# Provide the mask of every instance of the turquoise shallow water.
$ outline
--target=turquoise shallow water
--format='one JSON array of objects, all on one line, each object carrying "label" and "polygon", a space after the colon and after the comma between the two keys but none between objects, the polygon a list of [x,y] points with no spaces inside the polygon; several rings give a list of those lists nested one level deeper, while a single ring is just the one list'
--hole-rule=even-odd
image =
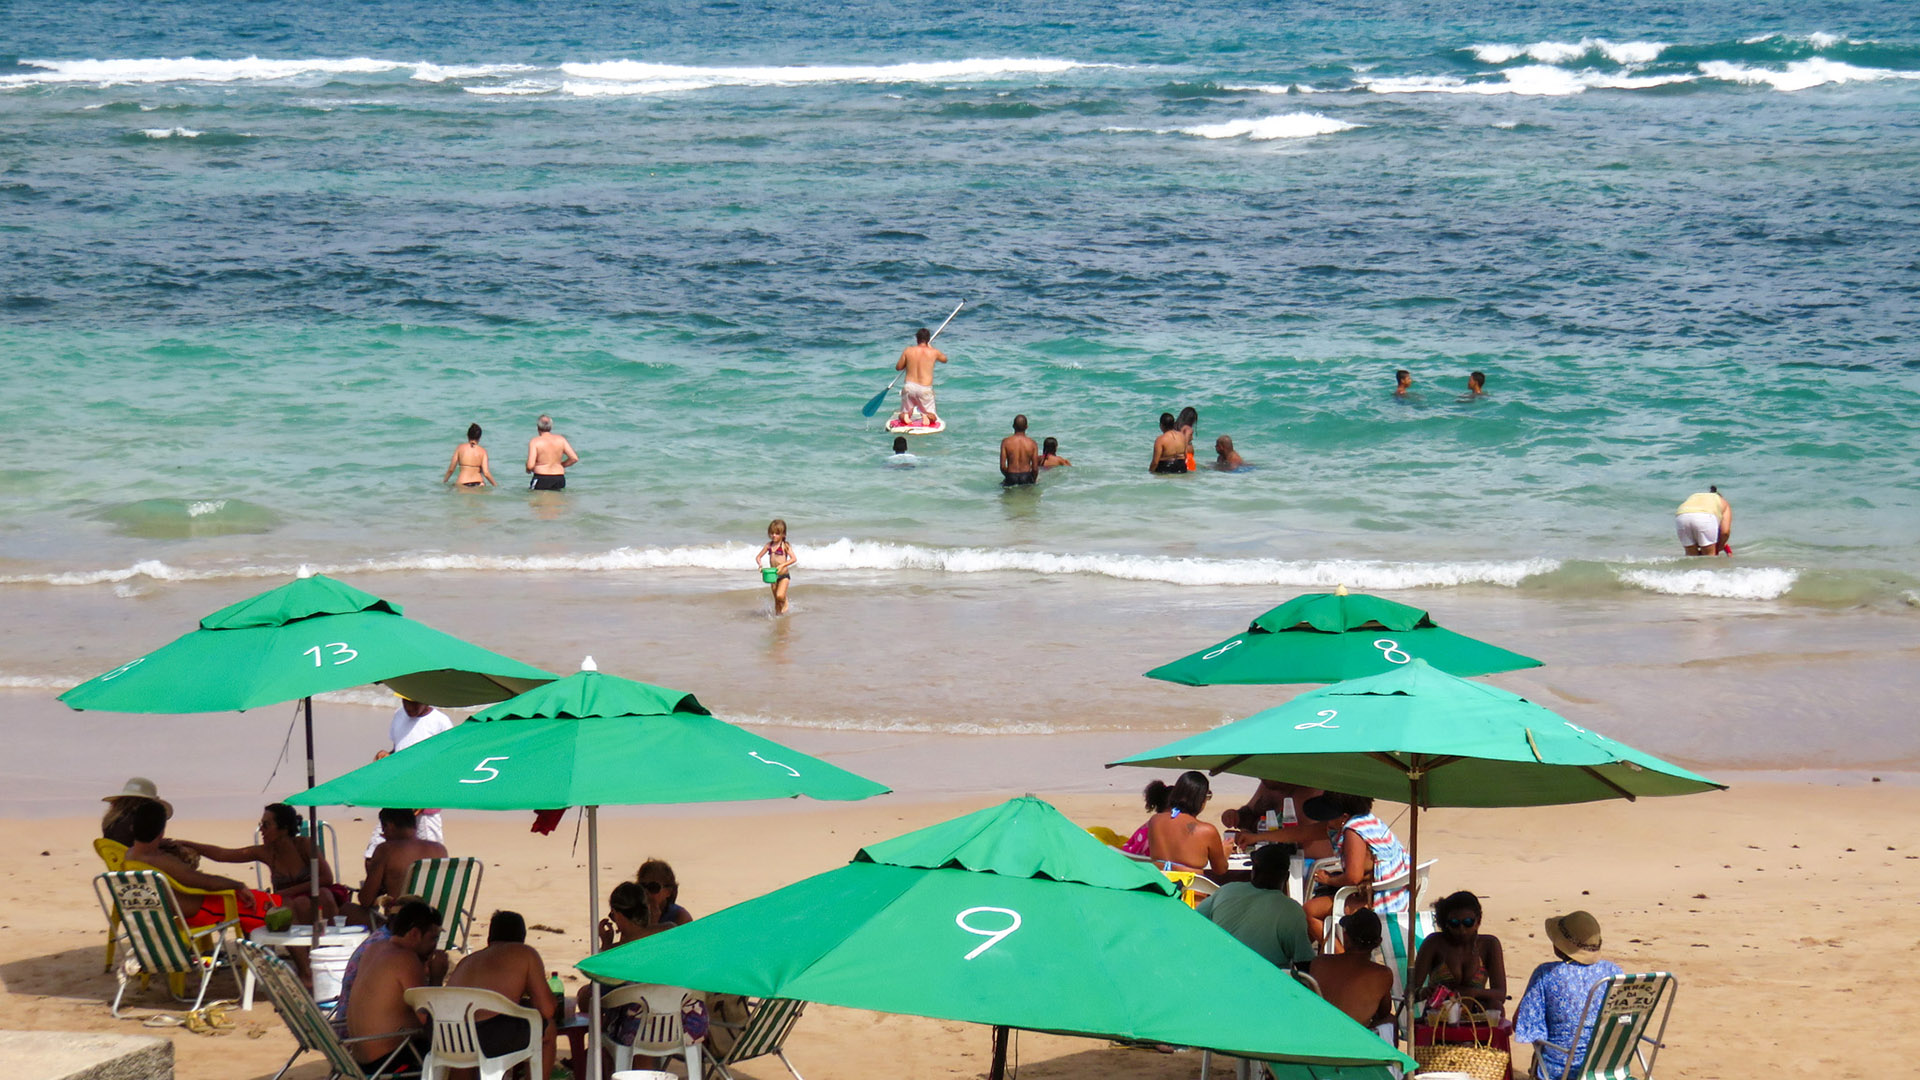
[{"label": "turquoise shallow water", "polygon": [[[1814,3],[1783,21],[1731,5],[1390,5],[1361,17],[1258,5],[983,5],[667,4],[634,9],[404,3],[322,14],[286,5],[160,4],[10,11],[0,72],[0,344],[16,437],[45,436],[0,477],[0,577],[19,583],[224,574],[314,564],[547,568],[741,565],[768,516],[788,517],[813,569],[1033,570],[1202,583],[1461,585],[1901,604],[1920,580],[1912,537],[1920,519],[1920,15],[1897,3]],[[916,442],[919,469],[884,468],[884,436],[858,413],[912,330],[963,300],[940,386],[949,433]],[[1201,442],[1230,433],[1255,470],[1157,481],[1143,471],[1157,414],[1198,406]],[[1672,506],[1716,482],[1738,507],[1736,564],[1676,565]],[[1017,410],[1076,463],[1037,492],[1000,493],[992,448]],[[539,411],[550,411],[587,458],[561,500],[518,491],[520,447]],[[434,484],[467,422],[482,423],[505,489],[476,496]],[[1490,400],[1456,400],[1472,369],[1489,373]],[[1416,372],[1413,399],[1389,396],[1394,368]]]}]

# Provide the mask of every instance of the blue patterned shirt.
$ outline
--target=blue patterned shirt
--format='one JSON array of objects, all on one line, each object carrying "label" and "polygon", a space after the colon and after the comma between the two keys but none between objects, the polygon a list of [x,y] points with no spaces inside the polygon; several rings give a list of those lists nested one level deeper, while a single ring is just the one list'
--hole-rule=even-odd
[{"label": "blue patterned shirt", "polygon": [[1535,1072],[1539,1080],[1558,1080],[1569,1072],[1567,1055],[1542,1043],[1546,1039],[1566,1047],[1577,1036],[1581,1042],[1574,1046],[1573,1064],[1577,1064],[1583,1056],[1588,1037],[1581,1013],[1592,985],[1624,972],[1618,965],[1606,960],[1599,960],[1589,965],[1557,960],[1538,966],[1533,972],[1515,1013],[1514,1040],[1535,1044],[1538,1057]]}]

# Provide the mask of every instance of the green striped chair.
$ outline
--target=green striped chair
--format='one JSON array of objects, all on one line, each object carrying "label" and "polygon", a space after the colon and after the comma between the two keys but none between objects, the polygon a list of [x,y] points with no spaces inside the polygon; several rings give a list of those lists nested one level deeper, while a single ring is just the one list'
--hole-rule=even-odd
[{"label": "green striped chair", "polygon": [[[165,975],[174,998],[185,1001],[187,975],[198,976],[198,989],[191,1006],[196,1010],[203,1004],[213,971],[222,961],[226,941],[225,932],[239,926],[234,919],[203,927],[189,927],[180,913],[171,884],[165,875],[155,870],[125,870],[100,874],[95,880],[96,895],[139,968],[141,988],[145,989],[151,976]],[[122,977],[109,1011],[116,1019],[130,980]]]},{"label": "green striped chair", "polygon": [[1592,986],[1580,1014],[1593,1017],[1574,1039],[1575,1046],[1585,1045],[1584,1057],[1576,1059],[1572,1048],[1546,1042],[1566,1054],[1571,1066],[1565,1075],[1549,1080],[1628,1080],[1652,1077],[1655,1057],[1663,1046],[1664,1033],[1677,990],[1677,979],[1667,972],[1617,975]]},{"label": "green striped chair", "polygon": [[473,858],[418,859],[410,868],[405,889],[406,894],[420,896],[441,914],[442,930],[438,948],[466,952],[469,933],[474,916],[483,868],[482,862]]},{"label": "green striped chair", "polygon": [[295,1038],[296,1050],[272,1080],[281,1080],[303,1054],[318,1051],[329,1065],[328,1080],[374,1080],[406,1070],[413,1076],[418,1060],[410,1042],[404,1042],[369,1072],[355,1061],[350,1049],[351,1044],[372,1039],[385,1039],[412,1031],[342,1039],[286,961],[269,950],[242,939],[234,947]]},{"label": "green striped chair", "polygon": [[[709,1054],[706,1062],[726,1080],[734,1080],[728,1066],[771,1054],[777,1056],[781,1063],[796,1080],[803,1080],[784,1053],[784,1045],[807,1003],[791,999],[763,999],[751,1007],[746,1024],[738,1025],[715,1019],[711,1025],[712,1030],[734,1033],[734,1042],[724,1053]],[[714,1046],[714,1037],[709,1034],[709,1045]]]}]

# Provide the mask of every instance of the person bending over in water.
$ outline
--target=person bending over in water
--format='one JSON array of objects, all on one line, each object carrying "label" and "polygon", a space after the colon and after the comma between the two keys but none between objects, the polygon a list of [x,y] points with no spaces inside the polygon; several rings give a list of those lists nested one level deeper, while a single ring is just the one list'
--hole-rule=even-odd
[{"label": "person bending over in water", "polygon": [[904,349],[896,363],[895,370],[904,373],[900,403],[900,418],[905,423],[931,427],[938,423],[933,385],[935,364],[949,362],[946,354],[930,345],[932,332],[923,327],[915,331],[915,344]]},{"label": "person bending over in water", "polygon": [[1160,419],[1160,433],[1155,441],[1149,467],[1150,472],[1158,474],[1184,474],[1189,471],[1187,463],[1187,440],[1179,431],[1173,413],[1162,413]]},{"label": "person bending over in water", "polygon": [[1230,436],[1223,435],[1216,438],[1215,449],[1217,457],[1214,466],[1218,471],[1232,471],[1243,467],[1245,463],[1242,457],[1235,450]]},{"label": "person bending over in water", "polygon": [[482,427],[476,423],[469,426],[466,441],[456,446],[450,463],[443,477],[443,483],[449,482],[458,470],[458,484],[463,487],[476,488],[484,484],[498,486],[490,471],[488,452],[480,444]]},{"label": "person bending over in water", "polygon": [[1395,371],[1396,387],[1393,395],[1404,398],[1408,395],[1413,381],[1410,371],[1402,368]]},{"label": "person bending over in water", "polygon": [[1026,433],[1028,422],[1024,414],[1019,414],[1012,420],[1013,434],[1003,439],[999,450],[999,468],[1003,476],[1003,487],[1031,485],[1037,482],[1039,466],[1039,448]]},{"label": "person bending over in water", "polygon": [[565,469],[578,463],[580,459],[566,438],[552,430],[552,418],[542,414],[537,421],[537,436],[529,441],[525,471],[530,474],[529,490],[565,490]]},{"label": "person bending over in water", "polygon": [[756,567],[760,565],[762,559],[766,560],[767,566],[775,571],[775,576],[771,583],[775,615],[787,612],[791,568],[797,564],[797,559],[787,539],[787,525],[784,519],[773,519],[767,529],[768,541],[756,555]]},{"label": "person bending over in water", "polygon": [[1070,466],[1072,462],[1058,454],[1058,439],[1054,437],[1048,437],[1043,440],[1042,447],[1042,453],[1038,464],[1041,469],[1046,469],[1064,466]]},{"label": "person bending over in water", "polygon": [[1676,532],[1687,556],[1707,556],[1723,553],[1733,555],[1729,540],[1734,516],[1729,501],[1718,492],[1717,485],[1710,485],[1707,492],[1693,494],[1676,509]]}]

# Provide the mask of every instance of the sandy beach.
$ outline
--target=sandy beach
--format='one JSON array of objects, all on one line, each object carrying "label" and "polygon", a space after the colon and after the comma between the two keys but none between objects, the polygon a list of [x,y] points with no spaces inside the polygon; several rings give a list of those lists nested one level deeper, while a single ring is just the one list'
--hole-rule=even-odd
[{"label": "sandy beach", "polygon": [[[1920,1005],[1902,987],[1920,946],[1907,921],[1920,840],[1910,823],[1920,811],[1920,790],[1886,783],[1841,786],[1743,781],[1736,777],[1732,791],[1690,798],[1530,810],[1436,811],[1427,817],[1422,849],[1439,857],[1434,887],[1479,891],[1517,979],[1549,956],[1539,925],[1545,917],[1578,907],[1593,911],[1605,926],[1607,953],[1629,970],[1673,970],[1681,987],[1659,1074],[1673,1077],[1818,1076],[1842,1079],[1893,1076],[1920,1051]],[[83,890],[98,867],[88,847],[97,822],[91,818],[0,822],[6,913],[0,943],[0,1027],[29,1029],[172,1033],[181,1077],[232,1080],[270,1077],[292,1049],[291,1038],[263,1002],[228,1036],[201,1037],[107,1017],[114,981],[100,972],[103,922]],[[683,881],[682,900],[697,916],[841,864],[861,845],[997,801],[1002,792],[961,799],[888,796],[851,806],[785,805],[727,808],[719,812],[610,812],[602,818],[603,882],[628,874],[647,856],[668,858]],[[488,862],[481,909],[510,908],[558,932],[535,931],[532,941],[555,970],[580,956],[585,908],[584,839],[576,849],[572,817],[550,838],[528,833],[529,814],[450,813],[449,843]],[[868,1080],[897,1076],[979,1076],[985,1071],[989,1033],[979,1026],[812,1006],[788,1047],[803,1075]],[[1102,1042],[1027,1034],[1017,1046],[1023,1075],[1073,1080],[1192,1077],[1198,1057],[1109,1048]],[[1129,829],[1141,815],[1129,794],[1062,795],[1057,803],[1077,821]],[[186,810],[172,831],[192,839],[244,836],[250,819],[201,819]],[[1206,1001],[1205,972],[1187,972],[1171,956],[1165,970],[1140,973]],[[136,997],[133,1017],[175,1008],[158,992]],[[335,815],[350,851],[365,837],[366,822]],[[753,1078],[783,1076],[776,1062],[745,1067]],[[292,1077],[324,1076],[311,1060]],[[234,993],[223,977],[214,993]]]}]

